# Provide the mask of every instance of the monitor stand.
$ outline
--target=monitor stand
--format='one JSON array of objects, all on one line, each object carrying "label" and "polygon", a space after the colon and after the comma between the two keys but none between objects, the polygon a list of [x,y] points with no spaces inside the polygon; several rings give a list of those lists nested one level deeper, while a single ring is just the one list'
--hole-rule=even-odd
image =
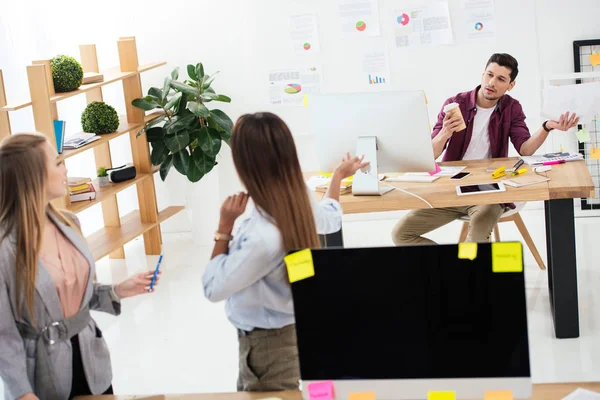
[{"label": "monitor stand", "polygon": [[377,140],[376,136],[361,136],[357,138],[356,156],[364,155],[364,161],[370,161],[370,165],[367,172],[357,171],[353,178],[352,189],[352,195],[371,195],[380,196],[395,189],[391,186],[380,187],[378,175],[377,148]]}]

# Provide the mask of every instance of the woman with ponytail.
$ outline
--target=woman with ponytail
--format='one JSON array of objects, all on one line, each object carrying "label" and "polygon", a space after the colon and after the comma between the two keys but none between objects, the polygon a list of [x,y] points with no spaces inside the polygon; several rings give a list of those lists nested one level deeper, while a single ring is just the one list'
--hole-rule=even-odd
[{"label": "woman with ponytail", "polygon": [[146,293],[152,276],[152,272],[138,274],[117,285],[102,285],[94,282],[95,270],[94,259],[81,232],[77,216],[57,209],[50,202],[67,195],[67,172],[64,163],[44,136],[36,134],[15,134],[4,139],[0,146],[0,377],[5,385],[5,399],[42,400],[66,400],[78,395],[112,394],[112,376],[109,352],[100,330],[90,315],[90,310],[102,311],[115,315],[121,314],[120,299]]}]

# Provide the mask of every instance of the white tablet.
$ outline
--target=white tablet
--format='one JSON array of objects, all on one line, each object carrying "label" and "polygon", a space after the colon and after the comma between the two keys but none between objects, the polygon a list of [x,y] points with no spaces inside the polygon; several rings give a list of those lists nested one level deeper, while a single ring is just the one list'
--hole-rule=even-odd
[{"label": "white tablet", "polygon": [[503,183],[504,182],[494,182],[490,183],[467,185],[461,185],[456,187],[457,195],[465,195],[482,194],[507,191]]}]

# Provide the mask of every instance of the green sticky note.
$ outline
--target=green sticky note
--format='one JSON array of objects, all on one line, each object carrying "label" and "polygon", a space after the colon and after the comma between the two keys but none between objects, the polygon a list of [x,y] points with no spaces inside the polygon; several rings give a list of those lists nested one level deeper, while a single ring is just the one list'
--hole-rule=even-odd
[{"label": "green sticky note", "polygon": [[494,242],[492,245],[492,270],[494,273],[498,273],[523,272],[523,259],[522,244],[518,242]]},{"label": "green sticky note", "polygon": [[583,128],[577,132],[576,135],[580,143],[586,142],[590,140],[590,133],[588,129],[584,128]]},{"label": "green sticky note", "polygon": [[288,275],[290,283],[293,283],[311,277],[315,275],[311,249],[305,249],[291,254],[284,257],[284,261],[287,267]]},{"label": "green sticky note", "polygon": [[458,258],[461,259],[465,259],[474,260],[477,256],[478,245],[474,242],[467,242],[463,243],[459,243],[458,248]]}]

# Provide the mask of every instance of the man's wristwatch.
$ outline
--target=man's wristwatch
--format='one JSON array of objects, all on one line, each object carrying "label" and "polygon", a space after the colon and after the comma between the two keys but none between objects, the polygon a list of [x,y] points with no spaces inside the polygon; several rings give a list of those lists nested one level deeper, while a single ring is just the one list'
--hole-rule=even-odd
[{"label": "man's wristwatch", "polygon": [[217,241],[231,241],[233,238],[233,236],[229,234],[223,233],[217,231],[216,233],[215,231],[214,240]]},{"label": "man's wristwatch", "polygon": [[549,132],[553,129],[549,129],[546,124],[547,124],[548,121],[544,121],[542,125],[543,129],[547,132]]}]

